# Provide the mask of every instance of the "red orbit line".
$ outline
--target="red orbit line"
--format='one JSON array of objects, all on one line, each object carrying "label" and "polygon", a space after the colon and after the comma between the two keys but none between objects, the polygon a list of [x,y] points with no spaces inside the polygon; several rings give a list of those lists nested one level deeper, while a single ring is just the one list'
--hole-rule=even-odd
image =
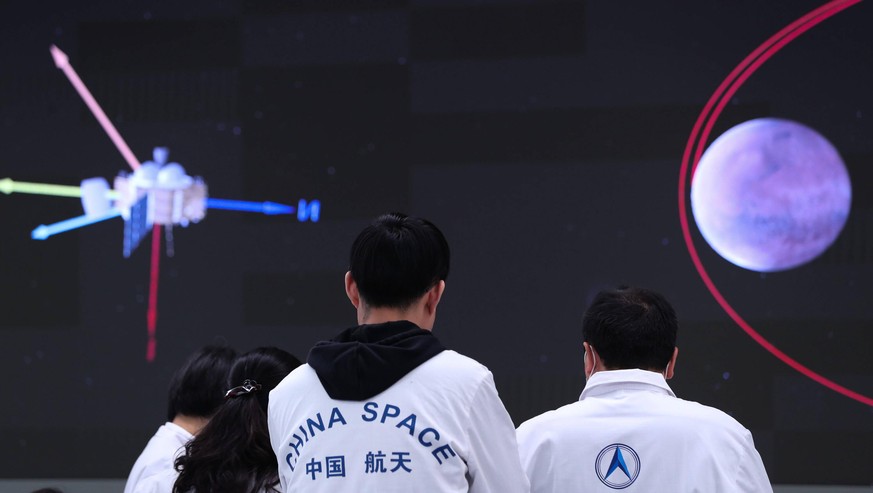
[{"label": "red orbit line", "polygon": [[[765,54],[765,58],[751,69],[747,74],[742,74],[749,65],[781,39],[800,27],[805,29],[794,35],[793,39],[828,17],[819,18],[815,23],[807,26],[803,25],[821,14],[837,7],[847,0],[835,0],[812,11],[778,32],[757,48],[736,67],[719,86],[707,102],[696,122],[690,135],[683,155],[679,186],[680,221],[683,225],[686,243],[690,244],[690,237],[687,233],[687,223],[685,190],[687,170],[687,164],[696,140],[700,143],[696,150],[691,173],[692,177],[701,157],[705,143],[715,121],[730,98],[741,87],[735,84],[730,87],[730,92],[722,98],[722,94],[738,77],[742,76],[741,84],[765,61],[773,55],[774,51]],[[698,140],[701,128],[715,103],[720,99],[720,103],[711,116],[703,136]],[[782,43],[776,50],[781,49],[786,43]],[[861,0],[856,0],[851,3],[856,3]]]},{"label": "red orbit line", "polygon": [[[778,32],[755,50],[738,65],[718,87],[705,106],[698,118],[689,137],[683,156],[679,185],[680,223],[681,221],[686,242],[693,247],[687,225],[686,201],[685,192],[688,161],[696,139],[698,144],[694,157],[691,174],[693,176],[712,127],[729,99],[750,76],[769,58],[788,43],[817,24],[838,12],[862,0],[834,0],[812,11]],[[698,138],[701,126],[705,121],[707,124],[702,135]],[[709,113],[716,101],[719,100],[717,107],[707,119]],[[817,18],[823,13],[828,15]],[[749,67],[748,71],[744,72]]]},{"label": "red orbit line", "polygon": [[[839,12],[861,1],[862,0],[834,0],[812,11],[778,32],[766,41],[742,61],[728,76],[720,85],[708,102],[696,124],[692,135],[697,134],[701,122],[706,121],[707,124],[699,138],[691,173],[693,177],[712,128],[729,100],[736,92],[757,69],[783,47],[816,25]],[[707,120],[703,120],[717,98],[720,98],[717,106]],[[730,86],[725,93],[725,86]],[[688,141],[694,140],[693,136]]]},{"label": "red orbit line", "polygon": [[[862,0],[832,0],[788,25],[766,41],[743,60],[718,87],[705,106],[698,118],[689,137],[683,156],[679,180],[679,203],[680,221],[685,242],[693,263],[705,285],[718,303],[733,320],[755,341],[765,349],[789,366],[810,379],[836,392],[869,406],[873,406],[873,399],[846,388],[806,367],[780,350],[755,330],[737,313],[718,290],[703,266],[691,237],[687,214],[686,199],[686,180],[692,148],[697,144],[691,171],[692,179],[712,127],[728,101],[751,75],[765,62],[786,45],[816,25]],[[700,132],[701,126],[705,123],[704,130]]]},{"label": "red orbit line", "polygon": [[146,356],[147,363],[154,361],[156,354],[156,332],[158,292],[160,255],[161,237],[161,228],[159,224],[154,224],[152,234],[150,280],[147,316],[147,322],[148,338]]}]

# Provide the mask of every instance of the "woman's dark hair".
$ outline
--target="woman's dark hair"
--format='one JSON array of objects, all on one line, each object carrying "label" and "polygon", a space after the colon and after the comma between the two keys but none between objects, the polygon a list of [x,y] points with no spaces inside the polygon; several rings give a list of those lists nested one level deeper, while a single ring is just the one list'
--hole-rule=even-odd
[{"label": "woman's dark hair", "polygon": [[168,390],[168,400],[167,421],[172,421],[178,415],[209,418],[214,414],[223,401],[223,390],[226,385],[229,371],[237,355],[236,351],[229,347],[209,345],[201,348],[189,356],[185,362],[172,376]]},{"label": "woman's dark hair", "polygon": [[269,392],[295,368],[302,363],[290,353],[274,347],[256,348],[240,356],[232,366],[229,377],[233,389],[223,404],[209,422],[185,447],[185,453],[175,460],[175,467],[179,474],[173,489],[173,493],[204,492],[239,492],[253,493],[272,490],[278,483],[277,460],[269,440],[266,414]]},{"label": "woman's dark hair", "polygon": [[351,248],[349,269],[363,300],[372,307],[383,307],[406,308],[440,281],[448,277],[450,262],[450,252],[448,244],[442,232],[430,221],[396,212],[381,215],[358,235]]}]

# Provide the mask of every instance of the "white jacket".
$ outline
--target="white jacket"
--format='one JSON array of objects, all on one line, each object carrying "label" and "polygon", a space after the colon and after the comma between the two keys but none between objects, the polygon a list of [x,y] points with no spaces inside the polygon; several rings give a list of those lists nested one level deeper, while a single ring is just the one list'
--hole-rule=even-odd
[{"label": "white jacket", "polygon": [[270,393],[268,412],[269,431],[278,462],[282,490],[292,492],[456,492],[499,493],[528,492],[527,481],[520,467],[512,422],[497,394],[491,373],[482,365],[453,351],[445,350],[416,367],[384,391],[362,401],[331,399],[324,389],[315,370],[307,364],[297,368]]},{"label": "white jacket", "polygon": [[660,373],[641,370],[597,371],[589,380],[578,401],[534,418],[522,424],[518,430],[520,457],[534,493],[551,492],[603,492],[621,489],[626,492],[716,493],[725,492],[772,492],[768,477],[749,431],[722,411],[676,397]]},{"label": "white jacket", "polygon": [[132,493],[137,490],[138,484],[151,476],[165,473],[171,476],[175,476],[174,462],[177,457],[184,452],[184,445],[192,439],[193,435],[174,423],[168,422],[161,426],[148,443],[132,468],[123,493]]}]

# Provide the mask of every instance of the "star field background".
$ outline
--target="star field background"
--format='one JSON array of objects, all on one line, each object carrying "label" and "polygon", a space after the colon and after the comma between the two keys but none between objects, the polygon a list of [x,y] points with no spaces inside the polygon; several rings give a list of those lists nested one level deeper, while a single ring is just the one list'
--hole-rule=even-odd
[{"label": "star field background", "polygon": [[[355,322],[342,288],[348,248],[357,232],[382,211],[399,210],[429,218],[443,229],[453,249],[453,264],[435,332],[446,345],[485,363],[494,373],[501,396],[516,423],[578,398],[584,382],[579,324],[586,305],[597,290],[627,282],[657,289],[673,300],[680,317],[680,360],[672,386],[679,396],[723,409],[751,429],[774,484],[872,484],[873,409],[814,384],[772,357],[737,328],[706,291],[690,261],[678,228],[677,185],[681,154],[697,115],[718,84],[739,61],[775,32],[823,2],[809,0],[661,2],[386,0],[126,2],[100,0],[77,4],[54,1],[0,4],[0,179],[70,184],[95,175],[110,178],[127,166],[48,55],[52,42],[61,47],[141,161],[150,158],[152,146],[165,145],[190,174],[204,176],[214,197],[294,203],[301,198],[322,200],[322,220],[317,224],[213,210],[203,223],[175,231],[176,257],[162,260],[157,361],[145,363],[148,244],[127,261],[121,257],[122,223],[110,221],[38,242],[28,239],[32,228],[82,214],[78,200],[14,194],[0,197],[0,374],[5,379],[0,417],[0,477],[124,477],[148,438],[164,420],[166,381],[189,352],[215,340],[242,350],[277,344],[304,358],[310,346]],[[712,137],[749,118],[773,116],[797,120],[820,131],[840,150],[854,183],[853,208],[845,231],[822,257],[796,270],[764,275],[736,268],[713,253],[695,231],[695,242],[713,279],[738,312],[777,347],[818,372],[866,396],[873,396],[873,198],[866,192],[873,183],[872,5],[862,3],[812,29],[765,64],[741,89],[719,120]]]}]

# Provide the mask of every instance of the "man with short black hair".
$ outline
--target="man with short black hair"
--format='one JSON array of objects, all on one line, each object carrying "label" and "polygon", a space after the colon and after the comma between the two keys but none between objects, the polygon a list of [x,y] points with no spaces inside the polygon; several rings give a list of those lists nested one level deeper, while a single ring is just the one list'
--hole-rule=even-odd
[{"label": "man with short black hair", "polygon": [[678,324],[674,309],[662,295],[643,288],[620,288],[598,293],[584,317],[582,329],[586,385],[578,401],[534,418],[522,424],[518,430],[520,458],[534,493],[581,491],[607,491],[635,486],[627,491],[678,492],[772,492],[768,477],[749,431],[728,415],[714,408],[677,398],[665,381],[673,377],[678,351],[676,344]]},{"label": "man with short black hair", "polygon": [[224,395],[228,386],[227,378],[231,367],[236,357],[236,352],[229,347],[217,346],[205,346],[188,357],[184,364],[173,374],[168,391],[168,421],[162,425],[150,440],[132,468],[123,493],[133,493],[140,482],[148,477],[167,471],[175,471],[173,466],[175,458],[184,451],[184,446],[198,432],[203,428],[224,400]]},{"label": "man with short black hair", "polygon": [[310,352],[307,363],[294,371],[269,394],[268,421],[272,445],[277,456],[282,490],[298,492],[467,492],[520,493],[528,491],[527,481],[521,470],[512,422],[499,398],[490,371],[476,361],[444,348],[431,331],[449,270],[449,247],[441,231],[429,221],[394,213],[381,216],[359,234],[351,249],[349,270],[345,276],[345,291],[357,313],[358,325],[342,332],[330,341],[320,342]]}]

